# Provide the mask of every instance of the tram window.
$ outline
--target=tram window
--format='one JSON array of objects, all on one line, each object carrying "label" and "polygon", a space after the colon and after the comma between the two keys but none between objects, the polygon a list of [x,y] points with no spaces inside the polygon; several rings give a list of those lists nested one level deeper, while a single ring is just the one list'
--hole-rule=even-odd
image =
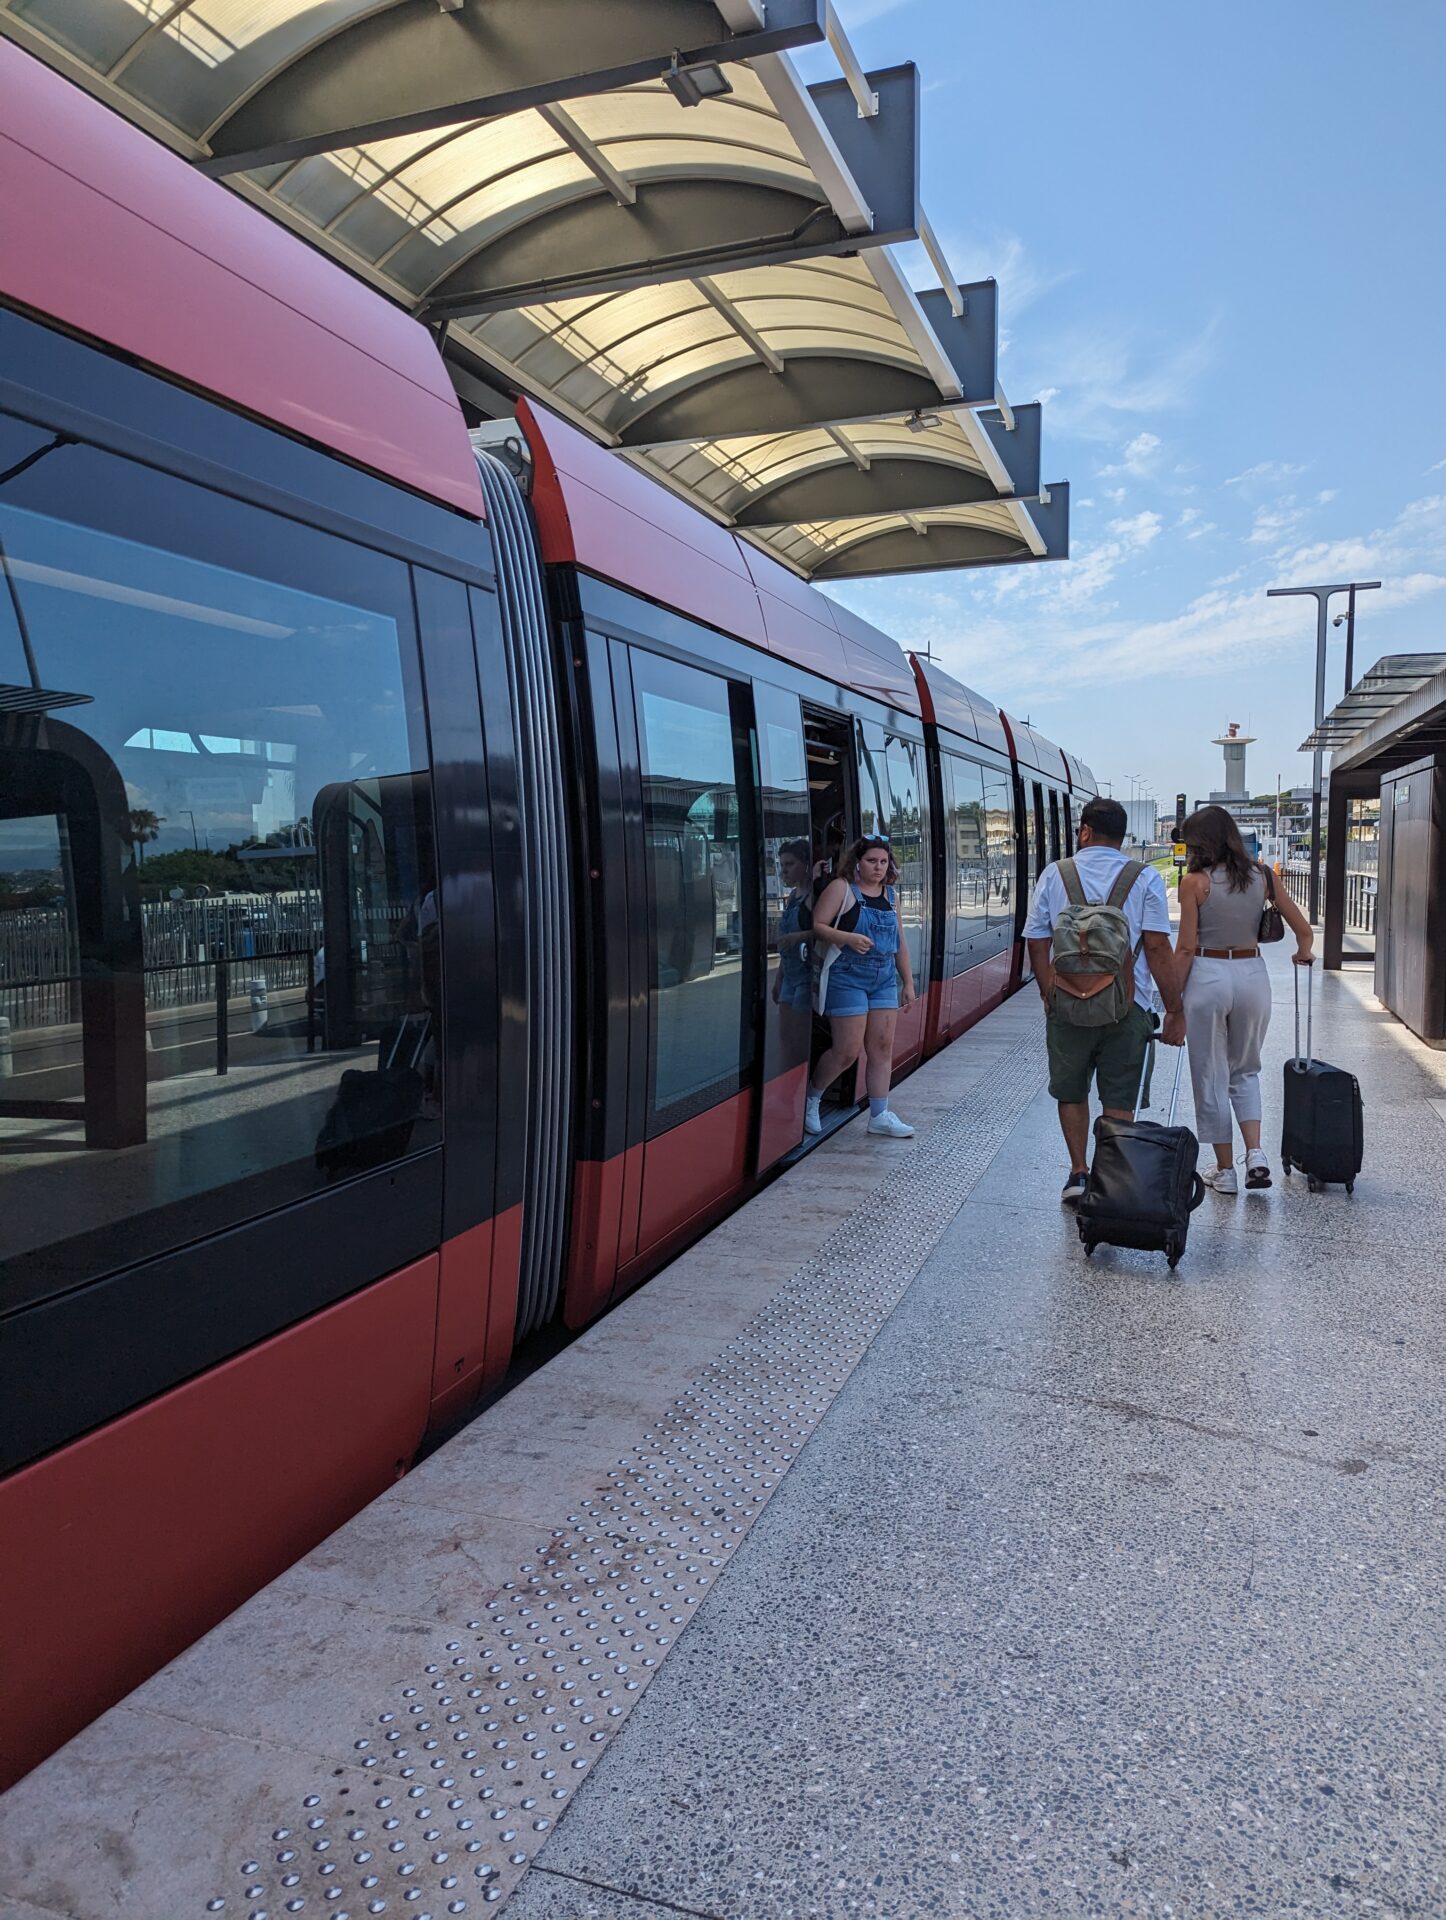
[{"label": "tram window", "polygon": [[889,737],[885,754],[890,800],[888,831],[894,863],[898,870],[897,897],[902,936],[908,948],[916,990],[922,995],[928,979],[928,848],[922,744]]},{"label": "tram window", "polygon": [[988,880],[987,895],[987,919],[1001,944],[1014,921],[1015,843],[1012,785],[1008,772],[986,767],[983,772],[984,806],[984,826]]},{"label": "tram window", "polygon": [[951,873],[952,916],[956,929],[956,971],[961,971],[982,956],[980,952],[987,927],[988,866],[983,771],[977,762],[950,755],[954,799],[949,838]]},{"label": "tram window", "polygon": [[58,443],[0,483],[0,674],[18,708],[0,739],[0,1034],[0,1256],[23,1299],[213,1232],[440,1139],[439,948],[427,769],[407,571],[401,564],[75,442]]},{"label": "tram window", "polygon": [[744,982],[742,946],[742,870],[734,737],[728,683],[717,676],[634,649],[632,663],[642,765],[644,832],[648,867],[652,958],[650,983],[649,1132],[661,1132],[715,1105],[742,1084]]},{"label": "tram window", "polygon": [[1049,857],[1052,862],[1057,861],[1062,857],[1059,796],[1056,790],[1051,789],[1048,795],[1049,833]]}]

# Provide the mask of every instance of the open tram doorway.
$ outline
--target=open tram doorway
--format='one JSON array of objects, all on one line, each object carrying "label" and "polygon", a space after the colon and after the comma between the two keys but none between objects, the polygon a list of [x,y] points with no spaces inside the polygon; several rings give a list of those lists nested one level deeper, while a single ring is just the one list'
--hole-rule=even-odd
[{"label": "open tram doorway", "polygon": [[[804,718],[811,843],[814,857],[815,903],[836,874],[844,853],[859,833],[858,767],[853,724],[848,718],[804,707]],[[822,1108],[826,1132],[831,1117],[854,1110],[857,1099],[857,1069],[849,1068],[825,1093]],[[809,1066],[810,1078],[830,1043],[829,1023],[816,1011],[813,1016]]]}]

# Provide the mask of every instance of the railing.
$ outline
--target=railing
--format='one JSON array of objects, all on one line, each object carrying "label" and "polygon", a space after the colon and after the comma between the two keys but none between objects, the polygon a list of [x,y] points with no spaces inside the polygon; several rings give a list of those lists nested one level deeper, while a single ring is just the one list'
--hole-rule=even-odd
[{"label": "railing", "polygon": [[[146,1000],[151,1011],[201,1005],[214,998],[216,957],[226,955],[234,978],[263,983],[268,991],[302,988],[309,984],[312,957],[322,943],[322,902],[316,889],[279,894],[141,903]],[[76,1023],[81,1018],[78,959],[70,917],[63,905],[0,912],[0,1011],[15,1031]],[[353,911],[353,923],[365,954],[368,942],[390,943],[400,914],[396,905]]]},{"label": "railing", "polygon": [[[1344,876],[1346,889],[1344,925],[1347,930],[1367,935],[1374,935],[1376,925],[1377,885],[1375,873],[1349,870]],[[1305,862],[1289,862],[1282,868],[1279,878],[1294,902],[1304,912],[1309,912],[1309,865]]]}]

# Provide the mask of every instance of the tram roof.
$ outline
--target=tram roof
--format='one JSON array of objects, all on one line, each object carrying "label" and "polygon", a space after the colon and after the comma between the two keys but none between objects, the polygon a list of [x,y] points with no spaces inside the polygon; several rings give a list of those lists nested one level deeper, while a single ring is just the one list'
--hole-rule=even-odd
[{"label": "tram roof", "polygon": [[[437,329],[465,400],[480,382],[542,401],[799,574],[818,579],[1056,557],[1067,554],[1068,489],[1041,487],[1039,407],[1011,408],[998,385],[996,285],[955,283],[919,202],[919,76],[910,64],[864,74],[824,0],[484,0],[63,0],[0,0],[0,28]],[[841,73],[805,86],[787,52],[828,36]],[[920,294],[909,285],[894,247],[923,239],[943,284]]]}]

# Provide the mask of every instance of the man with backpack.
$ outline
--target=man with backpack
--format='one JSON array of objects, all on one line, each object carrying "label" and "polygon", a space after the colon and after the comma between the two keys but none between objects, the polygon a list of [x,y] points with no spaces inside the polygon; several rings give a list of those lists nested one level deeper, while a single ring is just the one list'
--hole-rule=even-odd
[{"label": "man with backpack", "polygon": [[1058,1104],[1061,1125],[1070,1156],[1070,1172],[1061,1199],[1074,1206],[1087,1190],[1090,1086],[1093,1078],[1106,1116],[1131,1120],[1154,1024],[1152,977],[1166,1008],[1161,1040],[1172,1047],[1185,1044],[1185,1023],[1175,970],[1166,892],[1160,872],[1124,856],[1122,846],[1128,823],[1123,805],[1096,796],[1082,808],[1075,857],[1050,864],[1039,879],[1024,928],[1034,974],[1046,1009],[1050,1092]]}]

